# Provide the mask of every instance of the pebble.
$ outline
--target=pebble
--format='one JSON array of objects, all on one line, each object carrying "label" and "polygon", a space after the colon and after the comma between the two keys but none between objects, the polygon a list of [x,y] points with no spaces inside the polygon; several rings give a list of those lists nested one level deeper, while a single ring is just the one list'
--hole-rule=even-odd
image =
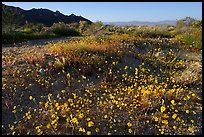
[{"label": "pebble", "polygon": [[44,75],[46,74],[44,69],[42,67],[39,71],[39,72],[42,76],[46,76]]}]

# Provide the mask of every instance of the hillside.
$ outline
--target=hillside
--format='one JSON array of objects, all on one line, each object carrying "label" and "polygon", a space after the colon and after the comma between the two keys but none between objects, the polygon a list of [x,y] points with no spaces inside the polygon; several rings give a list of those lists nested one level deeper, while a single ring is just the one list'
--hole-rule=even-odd
[{"label": "hillside", "polygon": [[176,25],[176,20],[164,20],[162,21],[155,22],[151,22],[145,21],[147,22],[143,21],[137,21],[123,22],[104,22],[104,24],[110,24],[122,26],[127,25],[140,25],[138,26],[147,25],[151,26],[158,25],[165,25],[163,24],[170,25]]},{"label": "hillside", "polygon": [[30,10],[25,10],[18,7],[8,6],[4,4],[2,4],[2,17],[7,16],[8,13],[12,11],[17,11],[18,15],[18,16],[22,16],[21,21],[20,19],[20,24],[30,23],[41,23],[47,26],[51,26],[54,23],[62,22],[67,23],[79,23],[79,21],[87,21],[88,23],[92,23],[91,21],[81,16],[77,16],[73,14],[72,14],[68,16],[63,14],[58,11],[54,12],[50,10],[46,9],[41,9],[43,8],[37,9],[34,8]]}]

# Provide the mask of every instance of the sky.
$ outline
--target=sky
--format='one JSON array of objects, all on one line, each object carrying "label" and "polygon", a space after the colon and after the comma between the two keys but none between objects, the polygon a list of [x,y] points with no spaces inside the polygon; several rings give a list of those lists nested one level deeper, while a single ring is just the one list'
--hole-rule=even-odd
[{"label": "sky", "polygon": [[82,16],[92,21],[93,22],[99,21],[106,22],[111,22],[122,21],[126,22],[131,21],[153,21],[153,22],[165,20],[175,20],[184,18],[187,16],[193,17],[193,18],[201,20],[202,18],[202,2],[2,2],[2,3],[7,5],[19,7],[23,9],[28,10],[34,8],[43,8],[55,11],[57,10],[66,15],[74,14],[78,16]]}]

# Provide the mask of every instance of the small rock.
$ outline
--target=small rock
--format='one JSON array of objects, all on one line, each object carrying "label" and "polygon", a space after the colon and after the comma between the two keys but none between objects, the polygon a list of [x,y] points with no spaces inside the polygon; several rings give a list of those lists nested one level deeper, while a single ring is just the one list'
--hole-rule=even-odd
[{"label": "small rock", "polygon": [[44,69],[41,68],[39,71],[39,72],[42,76],[46,76],[44,75],[46,74]]},{"label": "small rock", "polygon": [[26,60],[22,60],[22,58],[19,62],[19,64],[23,64],[27,63]]},{"label": "small rock", "polygon": [[6,65],[2,65],[2,69],[6,69]]}]

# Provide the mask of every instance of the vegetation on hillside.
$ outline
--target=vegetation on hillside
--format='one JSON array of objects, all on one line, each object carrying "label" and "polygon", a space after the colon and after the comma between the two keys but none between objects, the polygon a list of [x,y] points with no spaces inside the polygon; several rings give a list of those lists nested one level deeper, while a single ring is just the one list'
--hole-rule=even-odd
[{"label": "vegetation on hillside", "polygon": [[2,102],[3,120],[9,117],[13,118],[13,123],[6,125],[2,125],[3,134],[62,134],[82,134],[86,135],[97,134],[175,134],[201,134],[202,96],[201,97],[202,85],[201,61],[195,59],[197,54],[188,58],[187,54],[177,47],[151,38],[143,39],[125,34],[120,34],[107,37],[87,38],[79,40],[72,40],[68,42],[51,43],[43,47],[29,48],[17,54],[3,50],[3,65],[10,68],[4,68],[2,78]]},{"label": "vegetation on hillside", "polygon": [[68,26],[71,26],[66,24],[59,22],[61,23],[54,23],[51,27],[47,27],[41,24],[27,24],[24,26],[15,30],[16,31],[2,32],[2,42],[3,44],[20,42],[34,39],[38,39],[53,38],[64,36],[78,36],[82,35],[75,29]]},{"label": "vegetation on hillside", "polygon": [[49,27],[39,24],[27,24],[23,26],[15,28],[15,30],[2,32],[2,39],[5,43],[31,39],[36,38],[43,38],[63,36],[85,36],[80,38],[75,38],[55,43],[50,42],[44,46],[20,47],[11,47],[2,49],[2,134],[7,135],[108,135],[147,135],[151,134],[158,135],[198,135],[202,134],[202,22],[188,17],[177,22],[176,26],[162,25],[164,26],[121,26],[105,25],[101,22],[96,22],[89,25],[82,21],[78,23],[69,24],[61,23],[56,23]]},{"label": "vegetation on hillside", "polygon": [[[45,26],[42,24],[37,24],[29,23],[23,26],[24,27],[19,27],[18,18],[15,19],[15,21],[4,18],[2,21],[10,25],[3,25],[2,34],[2,43],[11,43],[28,40],[33,39],[51,38],[63,36],[78,36],[82,35],[87,36],[105,36],[115,34],[127,34],[138,37],[145,38],[163,38],[172,39],[176,44],[181,45],[181,44],[190,48],[198,49],[202,49],[202,21],[194,19],[190,17],[185,18],[177,21],[176,26],[165,25],[159,26],[123,26],[103,25],[103,23],[99,21],[95,22],[96,23],[89,24],[85,21],[81,21],[78,23],[66,24],[62,22],[55,23],[50,27]],[[14,29],[8,30],[8,28],[16,28]],[[13,13],[11,16],[15,15]]]}]

